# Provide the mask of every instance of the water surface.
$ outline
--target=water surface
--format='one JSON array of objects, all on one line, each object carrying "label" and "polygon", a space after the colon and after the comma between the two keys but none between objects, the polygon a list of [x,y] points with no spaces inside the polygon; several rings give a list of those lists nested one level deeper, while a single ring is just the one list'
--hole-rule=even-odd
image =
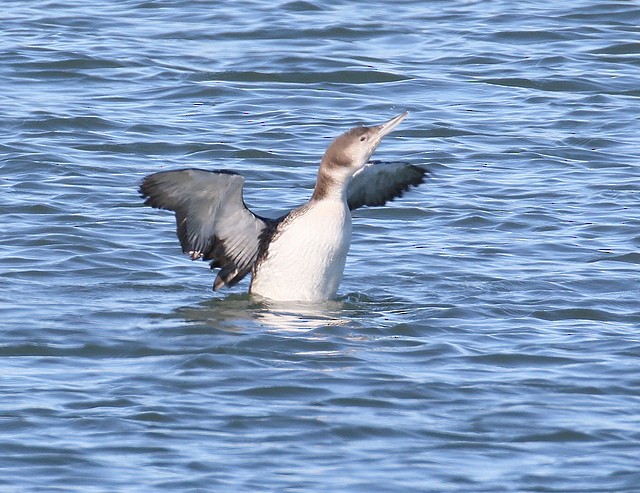
[{"label": "water surface", "polygon": [[[640,80],[639,6],[633,2],[423,2],[228,2],[12,0],[5,2],[0,27],[0,128],[2,236],[0,240],[0,450],[0,491],[449,492],[636,492],[640,483],[640,335],[640,257],[638,103]],[[178,167],[237,170],[247,177],[245,200],[257,213],[277,215],[305,201],[313,186],[317,163],[330,139],[355,124],[382,122],[406,109],[411,115],[378,149],[375,158],[405,160],[431,169],[430,181],[387,207],[358,210],[355,215],[353,244],[337,301],[314,306],[261,304],[246,296],[247,281],[228,292],[212,293],[208,266],[181,257],[171,214],[143,207],[136,188],[143,175]]]}]

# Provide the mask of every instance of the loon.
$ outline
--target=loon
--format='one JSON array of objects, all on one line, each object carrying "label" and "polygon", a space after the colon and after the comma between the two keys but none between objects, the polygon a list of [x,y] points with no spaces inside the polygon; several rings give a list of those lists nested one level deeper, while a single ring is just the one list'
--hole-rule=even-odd
[{"label": "loon", "polygon": [[405,162],[368,161],[384,137],[394,130],[408,115],[406,111],[381,125],[355,127],[337,137],[328,147],[321,161],[313,194],[307,203],[276,219],[262,217],[251,212],[244,202],[242,193],[244,177],[232,171],[191,169],[163,171],[146,176],[141,183],[139,191],[146,205],[175,212],[178,236],[183,252],[195,260],[200,259],[211,262],[211,270],[219,269],[212,290],[233,286],[251,272],[250,295],[274,301],[324,302],[335,297],[343,272],[351,240],[351,211],[363,206],[377,206],[402,195],[407,190],[424,182],[428,170]]}]

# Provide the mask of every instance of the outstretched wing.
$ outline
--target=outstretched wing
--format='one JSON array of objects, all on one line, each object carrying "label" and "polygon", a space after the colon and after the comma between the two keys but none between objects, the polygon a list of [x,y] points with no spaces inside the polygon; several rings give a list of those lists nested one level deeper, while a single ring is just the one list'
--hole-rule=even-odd
[{"label": "outstretched wing", "polygon": [[348,187],[347,198],[349,209],[353,210],[363,206],[378,206],[383,205],[388,201],[401,196],[412,186],[417,186],[424,182],[427,173],[426,169],[404,162],[393,162],[371,161],[356,173]]},{"label": "outstretched wing", "polygon": [[241,280],[251,269],[259,253],[261,236],[269,226],[269,220],[258,217],[246,208],[242,197],[243,177],[236,173],[225,171],[208,171],[196,169],[157,172],[144,178],[139,189],[146,205],[175,212],[178,236],[184,253],[188,253],[192,259],[211,260],[211,268],[221,268],[213,285],[214,291],[225,285],[232,286]]}]

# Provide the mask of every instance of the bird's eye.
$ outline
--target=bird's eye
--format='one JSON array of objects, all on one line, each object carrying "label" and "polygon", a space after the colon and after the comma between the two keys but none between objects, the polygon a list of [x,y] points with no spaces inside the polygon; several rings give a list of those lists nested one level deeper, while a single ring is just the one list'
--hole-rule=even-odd
[{"label": "bird's eye", "polygon": [[366,140],[366,135],[365,137],[364,135],[360,137],[360,141],[362,142]]}]

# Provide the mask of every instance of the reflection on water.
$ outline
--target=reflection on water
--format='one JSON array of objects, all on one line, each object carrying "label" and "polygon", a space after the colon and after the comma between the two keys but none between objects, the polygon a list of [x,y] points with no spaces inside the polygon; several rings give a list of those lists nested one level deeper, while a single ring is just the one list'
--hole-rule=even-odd
[{"label": "reflection on water", "polygon": [[264,301],[264,308],[255,313],[256,320],[263,326],[275,331],[292,332],[305,332],[323,327],[347,325],[351,320],[344,314],[343,303],[336,301],[321,303],[288,303],[268,301]]},{"label": "reflection on water", "polygon": [[266,329],[279,332],[305,332],[324,327],[347,325],[352,319],[344,312],[345,304],[340,301],[331,301],[323,303],[283,302],[275,302],[270,300],[258,299],[247,294],[233,294],[223,298],[217,298],[198,303],[194,305],[184,306],[174,311],[173,316],[180,318],[188,322],[196,322],[207,326],[214,330],[219,330],[231,332]]}]

